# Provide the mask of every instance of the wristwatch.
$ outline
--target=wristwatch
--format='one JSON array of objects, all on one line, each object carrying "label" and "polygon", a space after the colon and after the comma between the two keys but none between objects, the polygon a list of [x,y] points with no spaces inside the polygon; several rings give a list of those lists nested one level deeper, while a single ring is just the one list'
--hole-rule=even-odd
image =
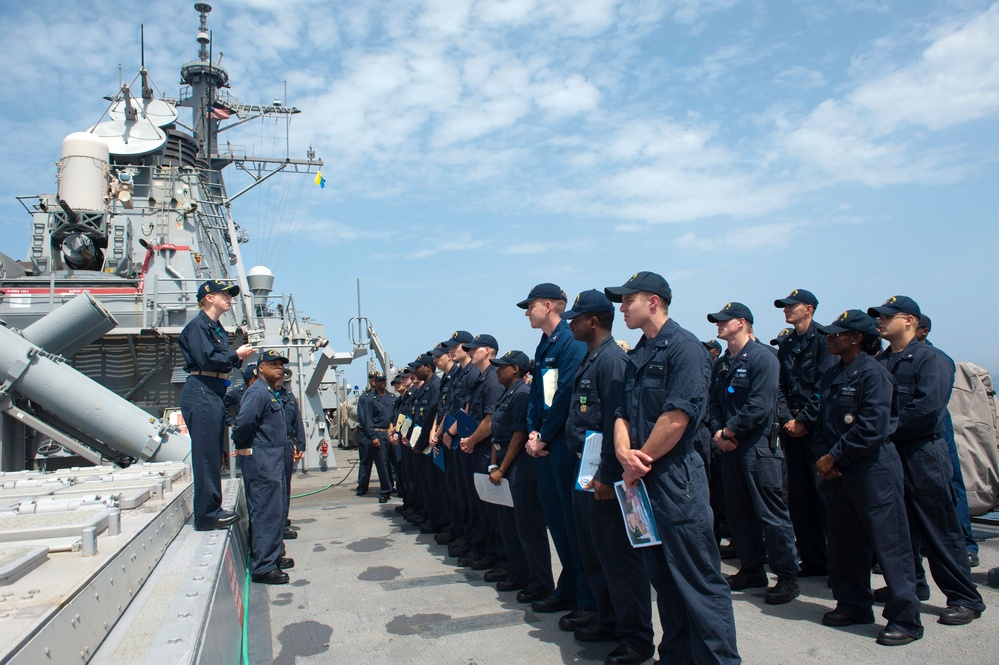
[{"label": "wristwatch", "polygon": [[500,469],[498,465],[493,464],[488,466],[488,472],[490,473],[495,470],[496,470]]}]

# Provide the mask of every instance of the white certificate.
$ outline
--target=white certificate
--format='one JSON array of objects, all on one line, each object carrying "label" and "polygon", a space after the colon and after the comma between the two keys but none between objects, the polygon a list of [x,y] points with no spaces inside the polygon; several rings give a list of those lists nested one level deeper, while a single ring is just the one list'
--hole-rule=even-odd
[{"label": "white certificate", "polygon": [[542,370],[542,384],[544,403],[546,408],[550,408],[553,402],[554,396],[558,386],[558,382],[559,372],[557,368],[546,368]]},{"label": "white certificate", "polygon": [[418,425],[414,425],[412,429],[409,439],[411,448],[415,446],[419,439],[422,432],[422,427]]},{"label": "white certificate", "polygon": [[401,427],[398,428],[399,432],[402,437],[408,437],[410,430],[413,425],[412,419],[408,417],[405,417]]},{"label": "white certificate", "polygon": [[580,463],[579,471],[576,482],[576,489],[582,491],[587,491],[591,492],[595,491],[593,488],[587,489],[584,488],[593,480],[601,459],[602,441],[602,433],[587,431],[584,441],[584,446]]},{"label": "white certificate", "polygon": [[509,482],[506,478],[502,478],[499,486],[493,484],[490,480],[488,474],[474,473],[474,484],[477,492],[481,500],[489,503],[511,507],[512,508],[514,504],[512,495],[510,489]]}]

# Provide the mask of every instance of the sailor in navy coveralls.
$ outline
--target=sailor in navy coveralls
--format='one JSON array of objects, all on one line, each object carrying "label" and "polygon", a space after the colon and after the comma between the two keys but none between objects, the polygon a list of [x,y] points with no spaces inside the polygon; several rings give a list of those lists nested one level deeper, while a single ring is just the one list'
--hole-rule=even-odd
[{"label": "sailor in navy coveralls", "polygon": [[508,481],[514,506],[510,507],[497,505],[495,512],[509,566],[509,570],[501,570],[491,577],[488,572],[483,578],[488,582],[496,581],[499,592],[526,589],[533,597],[546,597],[554,588],[554,584],[548,536],[535,475],[535,460],[522,450],[527,439],[527,408],[530,390],[521,378],[529,372],[530,360],[522,351],[510,351],[499,358],[490,359],[490,363],[496,370],[498,381],[505,389],[496,405],[492,421],[492,462],[487,469],[492,483],[500,485],[505,477]]},{"label": "sailor in navy coveralls", "polygon": [[[496,356],[499,346],[494,336],[487,334],[480,334],[462,347],[471,354],[473,364],[478,370],[477,377],[468,396],[468,413],[479,425],[469,437],[462,438],[458,444],[465,457],[471,460],[471,473],[487,473],[490,461],[492,420],[498,402],[504,390],[498,381],[495,367],[488,361]],[[469,556],[458,558],[458,566],[468,566],[476,570],[509,569],[501,533],[496,530],[498,525],[494,517],[493,504],[482,501],[474,487],[474,478],[468,476],[467,481],[470,488],[471,510],[477,511],[477,518],[473,523],[471,534],[471,551]],[[523,599],[527,590],[522,590],[518,596],[519,602],[531,602],[535,598]]]},{"label": "sailor in navy coveralls", "polygon": [[616,415],[614,444],[626,484],[633,485],[643,478],[663,545],[644,548],[646,564],[657,599],[664,635],[659,647],[660,663],[740,664],[730,590],[721,572],[718,549],[714,538],[704,462],[695,450],[696,431],[704,413],[710,369],[709,356],[700,341],[667,316],[672,293],[667,281],[653,272],[638,272],[622,286],[605,288],[606,297],[619,303],[628,329],[642,329],[643,336],[629,356],[621,399]]},{"label": "sailor in navy coveralls", "polygon": [[727,352],[714,362],[709,401],[711,426],[715,443],[723,452],[721,462],[725,488],[728,523],[741,564],[740,570],[727,579],[732,590],[768,586],[768,579],[763,567],[767,561],[778,581],[763,597],[768,604],[788,603],[800,594],[797,578],[798,569],[793,530],[783,496],[782,477],[782,452],[777,444],[778,359],[768,348],[751,340],[753,315],[744,304],[732,302],[716,313],[707,315],[708,321],[718,324],[718,337],[728,342]]},{"label": "sailor in navy coveralls", "polygon": [[289,419],[286,414],[287,404],[280,399],[278,392],[287,359],[274,349],[261,353],[258,364],[258,380],[245,392],[233,431],[233,440],[240,460],[249,511],[251,531],[251,578],[254,582],[270,584],[285,584],[290,579],[283,569],[294,567],[294,560],[281,556],[286,516],[288,457],[290,453]]},{"label": "sailor in navy coveralls", "polygon": [[[550,282],[536,285],[517,306],[524,310],[532,328],[542,330],[542,336],[535,352],[535,369],[530,391],[527,452],[536,459],[536,471],[546,521],[562,567],[555,590],[551,597],[532,603],[532,609],[537,612],[554,612],[571,609],[569,620],[575,620],[578,614],[595,611],[596,604],[587,584],[577,537],[572,501],[578,458],[569,452],[565,440],[565,426],[575,373],[586,352],[587,347],[573,338],[567,323],[559,317],[566,307],[567,297],[560,287]],[[553,385],[550,377],[557,377]]]},{"label": "sailor in navy coveralls", "polygon": [[185,326],[178,339],[180,350],[185,362],[184,368],[189,374],[181,394],[180,403],[181,411],[192,442],[192,467],[194,490],[193,502],[195,530],[208,530],[224,528],[238,521],[238,514],[221,509],[221,475],[222,453],[226,446],[226,424],[224,399],[229,373],[256,350],[246,343],[233,352],[229,347],[228,334],[219,322],[221,315],[230,310],[232,297],[239,294],[239,287],[218,280],[204,282],[198,289],[197,298],[201,312]]},{"label": "sailor in navy coveralls", "polygon": [[897,425],[895,380],[872,356],[881,348],[875,322],[861,310],[848,310],[829,326],[818,326],[830,353],[841,360],[824,373],[820,383],[815,438],[819,458],[815,466],[822,479],[821,488],[828,503],[828,552],[829,582],[837,603],[835,609],[823,615],[822,624],[835,627],[874,623],[870,580],[872,555],[876,556],[886,581],[888,597],[883,614],[889,623],[878,637],[878,643],[890,646],[906,644],[923,636],[919,601],[916,596],[915,581],[903,495],[902,469],[898,454],[890,438]]},{"label": "sailor in navy coveralls", "polygon": [[[289,445],[285,463],[286,487],[284,512],[285,516],[285,525],[290,526],[289,514],[290,504],[291,483],[294,466],[297,461],[304,458],[306,436],[299,404],[293,393],[287,388],[287,382],[290,378],[290,371],[286,369],[274,393],[283,404]],[[297,530],[285,529],[284,538],[289,539],[297,539]]]},{"label": "sailor in navy coveralls", "polygon": [[964,536],[956,513],[956,499],[951,485],[952,469],[949,451],[943,436],[946,408],[953,386],[955,370],[953,362],[937,349],[917,341],[914,335],[921,315],[918,305],[907,296],[892,296],[880,306],[868,308],[868,314],[876,318],[880,335],[890,346],[879,354],[878,359],[895,377],[899,399],[898,426],[892,438],[901,459],[904,473],[905,499],[913,554],[916,566],[917,592],[929,596],[919,552],[926,553],[934,580],[946,597],[947,604],[938,622],[947,625],[964,625],[979,617],[986,607],[972,580]]},{"label": "sailor in navy coveralls", "polygon": [[605,294],[595,289],[579,293],[570,310],[562,313],[562,318],[568,321],[575,339],[587,345],[588,353],[576,373],[566,428],[566,442],[571,452],[581,459],[589,435],[597,433],[602,436],[599,464],[590,482],[572,494],[580,548],[587,582],[596,600],[596,612],[581,620],[560,622],[560,628],[572,628],[576,639],[582,641],[612,641],[620,643],[607,657],[607,662],[618,664],[642,662],[654,654],[650,585],[642,551],[631,546],[613,486],[622,479],[622,467],[615,454],[614,441],[615,414],[620,401],[628,358],[611,334],[615,307]]},{"label": "sailor in navy coveralls", "polygon": [[813,317],[818,300],[810,291],[795,288],[786,298],[774,300],[775,307],[782,308],[786,322],[792,326],[781,331],[775,340],[780,364],[779,385],[785,407],[779,418],[781,426],[781,443],[786,461],[788,507],[796,538],[797,551],[801,561],[799,577],[822,576],[827,573],[826,556],[826,511],[819,488],[819,479],[815,466],[817,459],[814,441],[817,413],[818,383],[824,372],[837,362],[826,351],[826,339],[817,332]]}]

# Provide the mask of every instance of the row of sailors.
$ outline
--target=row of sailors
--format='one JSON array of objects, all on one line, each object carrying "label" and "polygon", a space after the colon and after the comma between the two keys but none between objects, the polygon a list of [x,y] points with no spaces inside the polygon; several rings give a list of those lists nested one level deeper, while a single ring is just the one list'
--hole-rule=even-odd
[{"label": "row of sailors", "polygon": [[[789,603],[799,595],[798,576],[827,574],[837,606],[821,618],[828,627],[874,623],[873,602],[884,602],[885,627],[876,635],[878,644],[900,646],[922,638],[919,599],[928,597],[922,554],[947,602],[937,621],[948,626],[971,623],[986,608],[974,585],[951,482],[953,469],[944,430],[955,365],[944,353],[915,339],[922,312],[911,298],[898,295],[867,311],[849,310],[825,327],[812,322],[817,299],[802,289],[774,302],[793,329],[773,352],[753,337],[751,310],[737,302],[707,316],[729,348],[712,361],[705,345],[668,316],[672,290],[659,274],[640,271],[620,286],[581,292],[569,309],[565,293],[555,284],[538,284],[518,305],[542,336],[532,361],[519,350],[500,355],[496,338],[459,331],[410,364],[411,374],[394,379],[401,398],[393,399],[379,375],[359,405],[362,462],[358,494],[366,493],[372,462],[378,466],[382,500],[389,498],[393,466],[404,503],[397,511],[447,547],[459,565],[486,571],[484,578],[539,612],[564,612],[558,624],[581,641],[616,641],[606,663],[642,663],[654,654],[650,587],[655,588],[663,635],[658,648],[661,662],[739,663],[731,591],[767,586],[766,603]],[[635,486],[641,479],[647,491],[662,545],[633,549],[615,497],[614,483]],[[722,499],[740,570],[723,577],[711,498]],[[587,432],[603,434],[600,464],[585,492],[574,489]],[[473,486],[476,473],[510,484],[513,508],[482,501]],[[611,337],[616,301],[628,328],[644,333],[634,349],[626,354]],[[871,593],[871,561],[878,563],[887,586]],[[400,413],[419,425],[419,435],[396,431]],[[478,427],[459,436],[458,410],[469,414]],[[552,574],[548,533],[562,565],[557,581]],[[720,487],[709,491],[709,475],[721,476]],[[777,576],[771,586],[764,564]]]}]

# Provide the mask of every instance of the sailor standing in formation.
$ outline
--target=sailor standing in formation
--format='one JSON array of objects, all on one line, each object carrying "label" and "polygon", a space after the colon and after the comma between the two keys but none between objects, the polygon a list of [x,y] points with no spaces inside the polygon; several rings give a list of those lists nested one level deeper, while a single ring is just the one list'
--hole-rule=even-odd
[{"label": "sailor standing in formation", "polygon": [[920,308],[910,297],[893,295],[881,305],[867,309],[869,316],[876,318],[879,332],[890,346],[879,354],[878,359],[894,377],[898,393],[898,425],[892,437],[901,459],[904,476],[904,495],[915,567],[917,595],[930,597],[922,564],[922,551],[926,553],[934,580],[946,596],[947,606],[940,615],[939,623],[962,626],[980,616],[985,606],[972,580],[964,535],[957,516],[956,501],[951,484],[952,471],[950,456],[943,435],[947,402],[953,387],[955,368],[952,360],[934,347],[919,342],[914,338],[920,315]]},{"label": "sailor standing in formation", "polygon": [[288,516],[290,508],[291,484],[294,465],[305,456],[305,442],[306,438],[303,421],[297,399],[286,384],[292,374],[286,367],[275,391],[275,395],[283,403],[289,448],[286,457],[285,474],[286,478],[284,511],[285,517],[284,524],[286,528],[283,535],[284,539],[297,539],[297,531],[287,528],[291,525]]},{"label": "sailor standing in formation", "polygon": [[[883,601],[886,624],[876,637],[879,645],[900,646],[922,637],[919,600],[929,594],[920,563],[923,551],[947,602],[938,622],[958,626],[975,620],[985,608],[970,576],[964,538],[956,514],[944,416],[953,378],[953,362],[938,350],[914,339],[921,312],[912,300],[899,295],[867,313],[852,309],[827,327],[811,321],[818,299],[803,289],[775,302],[791,326],[768,346],[756,340],[750,308],[734,301],[708,316],[729,348],[700,342],[668,316],[673,293],[662,275],[639,271],[620,286],[581,292],[569,310],[563,290],[551,283],[538,284],[521,303],[533,327],[542,331],[528,389],[521,380],[528,368],[528,357],[516,350],[499,357],[496,338],[459,331],[412,363],[421,385],[433,381],[433,363],[447,376],[446,396],[436,405],[440,416],[428,420],[429,446],[458,446],[441,470],[402,438],[401,452],[405,471],[405,505],[395,509],[412,523],[435,532],[459,566],[488,571],[483,578],[539,612],[569,610],[557,623],[581,642],[617,642],[604,661],[616,665],[646,662],[654,653],[650,587],[654,588],[663,632],[657,651],[662,663],[739,663],[731,590],[767,586],[766,564],[778,579],[763,597],[770,604],[791,602],[799,595],[798,576],[828,573],[836,606],[820,619],[829,627],[874,623],[873,603]],[[650,540],[641,523],[626,524],[612,486],[619,481],[631,488],[643,483],[661,543],[635,550],[628,529]],[[726,580],[722,573],[712,503],[725,505],[741,570]],[[797,539],[809,554],[800,562],[785,492],[781,442],[793,449],[791,510],[809,524],[797,528]],[[514,508],[483,502],[475,486],[477,473],[495,484],[510,481]],[[614,305],[618,301],[626,327],[644,334],[627,356],[611,335]],[[587,440],[603,435],[594,477],[577,485]],[[706,464],[720,456],[721,488],[728,501],[710,499]],[[557,585],[551,576],[548,540],[539,517],[542,512],[563,568]],[[888,587],[870,592],[871,561],[876,556]],[[427,407],[418,389],[405,413],[418,422]],[[447,466],[458,467],[454,479],[446,481]],[[716,453],[698,447],[710,438]],[[828,505],[828,534],[820,518]],[[881,352],[879,334],[892,346]]]},{"label": "sailor standing in formation", "polygon": [[792,326],[776,338],[780,367],[779,382],[782,401],[786,410],[780,417],[780,440],[786,461],[788,506],[801,564],[798,577],[823,576],[827,574],[826,555],[826,510],[819,488],[819,478],[815,466],[818,456],[815,449],[814,434],[817,419],[818,383],[824,372],[835,364],[835,360],[827,351],[824,337],[818,333],[813,317],[819,301],[812,293],[803,289],[795,289],[786,298],[774,300],[775,307],[782,308],[786,322]]},{"label": "sailor standing in formation", "polygon": [[622,479],[623,470],[614,448],[615,415],[621,398],[628,357],[611,335],[615,307],[605,294],[594,289],[579,294],[570,309],[562,313],[562,318],[568,321],[574,338],[586,345],[588,353],[576,371],[566,428],[566,441],[571,452],[581,459],[588,438],[595,434],[600,435],[599,464],[588,485],[572,493],[577,532],[587,583],[595,596],[596,611],[566,627],[560,620],[559,628],[572,627],[575,639],[582,641],[616,641],[620,645],[606,657],[608,663],[632,662],[637,658],[646,659],[654,653],[650,585],[641,550],[632,547],[626,533],[614,491],[614,484]]},{"label": "sailor standing in formation", "polygon": [[820,456],[816,465],[822,479],[821,487],[829,504],[828,557],[830,583],[837,606],[821,618],[824,625],[835,627],[874,623],[869,563],[875,555],[887,583],[884,615],[888,623],[877,639],[884,645],[900,645],[922,637],[913,563],[903,498],[901,462],[890,438],[897,425],[897,395],[892,377],[873,357],[880,349],[880,340],[874,321],[860,310],[848,310],[829,326],[818,326],[830,354],[840,360],[823,375],[815,423],[819,428],[815,447]]},{"label": "sailor standing in formation", "polygon": [[783,496],[782,477],[783,452],[778,445],[778,381],[779,363],[768,347],[751,342],[753,317],[749,308],[739,302],[729,302],[719,312],[707,315],[708,321],[718,325],[717,337],[728,343],[727,351],[713,364],[709,404],[713,441],[723,452],[721,462],[728,522],[736,552],[741,562],[739,571],[727,579],[731,590],[739,590],[770,585],[763,566],[766,561],[777,576],[777,582],[763,597],[768,604],[788,603],[800,594],[797,578],[798,570],[793,530]]},{"label": "sailor standing in formation", "polygon": [[561,316],[567,305],[567,296],[561,288],[551,283],[543,283],[534,287],[525,299],[517,304],[525,313],[532,328],[542,330],[542,336],[535,352],[535,379],[531,384],[528,418],[529,435],[526,448],[528,453],[536,458],[536,470],[545,518],[563,568],[551,597],[534,601],[531,606],[534,611],[547,613],[569,610],[564,627],[570,630],[589,625],[596,610],[596,602],[587,584],[577,535],[572,496],[578,469],[578,458],[569,452],[565,437],[565,424],[568,417],[575,373],[586,352],[586,347],[574,339],[566,321]]}]

